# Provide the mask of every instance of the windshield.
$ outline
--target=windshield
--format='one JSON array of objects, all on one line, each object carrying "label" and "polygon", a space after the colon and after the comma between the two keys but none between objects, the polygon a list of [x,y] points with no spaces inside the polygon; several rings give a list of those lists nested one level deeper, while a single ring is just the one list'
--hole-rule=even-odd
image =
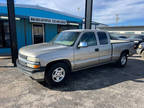
[{"label": "windshield", "polygon": [[53,42],[56,44],[59,44],[68,46],[72,46],[74,44],[78,37],[80,33],[81,32],[60,32],[62,33],[58,34]]}]

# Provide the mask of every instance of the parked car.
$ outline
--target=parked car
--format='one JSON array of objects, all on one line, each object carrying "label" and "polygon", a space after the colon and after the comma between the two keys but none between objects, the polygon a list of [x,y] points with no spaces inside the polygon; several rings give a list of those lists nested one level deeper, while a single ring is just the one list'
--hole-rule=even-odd
[{"label": "parked car", "polygon": [[144,42],[144,35],[138,35],[133,37],[141,40]]},{"label": "parked car", "polygon": [[133,42],[136,44],[134,45],[135,49],[137,49],[139,44],[140,44],[142,40],[138,38],[137,38],[134,36],[126,36],[118,34],[113,34],[111,35],[110,33],[110,39],[115,40],[126,40],[132,42]]},{"label": "parked car", "polygon": [[135,49],[137,49],[141,42],[142,42],[144,41],[140,38],[137,37],[139,36],[131,36],[127,39],[134,42],[135,44]]},{"label": "parked car", "polygon": [[114,36],[109,33],[110,39],[111,40],[120,40],[118,38]]},{"label": "parked car", "polygon": [[109,36],[108,32],[99,30],[68,30],[61,32],[52,42],[33,45],[28,46],[24,47],[19,50],[19,55],[17,63],[17,65],[20,71],[29,76],[35,79],[40,79],[40,78],[44,79],[47,84],[52,85],[58,85],[64,82],[68,77],[71,72],[73,72],[84,69],[109,63],[116,63],[121,67],[122,67],[126,66],[127,62],[127,57],[132,54],[133,50],[134,43],[132,42],[127,41],[123,40],[110,40],[110,36]]},{"label": "parked car", "polygon": [[140,44],[137,49],[137,53],[143,58],[144,58],[144,42],[140,43]]},{"label": "parked car", "polygon": [[124,40],[129,38],[126,36],[118,36],[119,39],[124,39]]}]

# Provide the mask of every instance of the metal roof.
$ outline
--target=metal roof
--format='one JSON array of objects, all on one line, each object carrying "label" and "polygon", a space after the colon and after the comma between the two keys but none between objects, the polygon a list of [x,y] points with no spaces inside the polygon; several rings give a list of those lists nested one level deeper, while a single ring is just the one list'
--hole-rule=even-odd
[{"label": "metal roof", "polygon": [[[83,19],[83,18],[78,16],[67,13],[55,10],[43,7],[42,7],[38,5],[29,5],[19,4],[15,4],[15,7],[26,8],[36,9],[45,11],[52,12],[54,13],[63,15],[75,18]],[[0,6],[6,6],[8,5],[4,3],[0,3]]]}]

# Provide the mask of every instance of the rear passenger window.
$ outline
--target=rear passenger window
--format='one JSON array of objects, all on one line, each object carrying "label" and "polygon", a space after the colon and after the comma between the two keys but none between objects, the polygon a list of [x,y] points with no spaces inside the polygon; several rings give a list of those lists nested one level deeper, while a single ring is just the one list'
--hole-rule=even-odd
[{"label": "rear passenger window", "polygon": [[101,45],[103,45],[108,44],[108,40],[107,36],[105,32],[97,32],[100,44]]},{"label": "rear passenger window", "polygon": [[97,45],[96,38],[94,32],[87,32],[88,33],[84,33],[82,36],[80,40],[80,42],[87,42],[88,46],[92,46]]}]

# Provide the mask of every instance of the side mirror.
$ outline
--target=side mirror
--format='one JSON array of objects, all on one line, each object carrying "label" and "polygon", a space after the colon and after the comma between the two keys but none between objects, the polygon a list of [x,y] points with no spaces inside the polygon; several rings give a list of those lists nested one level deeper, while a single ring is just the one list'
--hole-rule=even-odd
[{"label": "side mirror", "polygon": [[88,47],[88,46],[87,42],[80,42],[78,46],[79,48]]}]

